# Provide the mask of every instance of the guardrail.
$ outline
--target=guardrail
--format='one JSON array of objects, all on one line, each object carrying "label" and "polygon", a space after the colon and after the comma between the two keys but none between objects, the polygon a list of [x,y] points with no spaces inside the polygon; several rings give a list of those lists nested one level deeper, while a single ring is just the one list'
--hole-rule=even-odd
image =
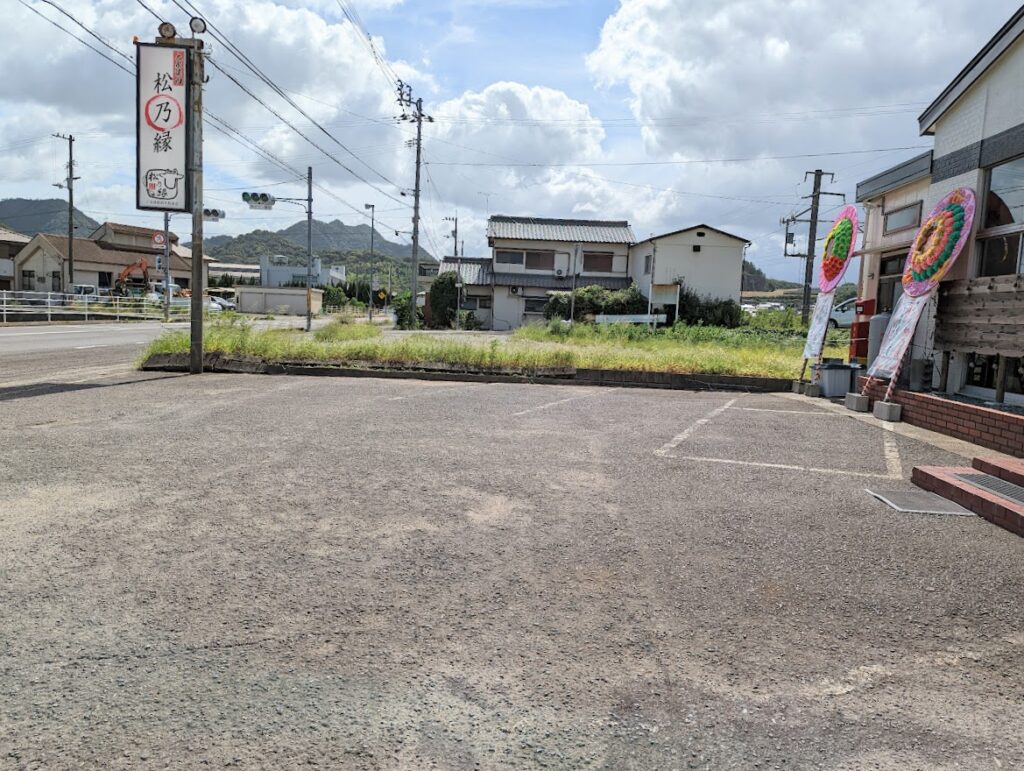
[{"label": "guardrail", "polygon": [[[150,300],[140,297],[123,297],[99,295],[80,295],[51,292],[37,292],[0,290],[0,323],[23,321],[88,320],[100,319],[121,320],[162,320],[164,316],[164,303],[160,300]],[[170,315],[171,319],[187,319],[191,313],[189,303],[177,298],[171,302]]]}]

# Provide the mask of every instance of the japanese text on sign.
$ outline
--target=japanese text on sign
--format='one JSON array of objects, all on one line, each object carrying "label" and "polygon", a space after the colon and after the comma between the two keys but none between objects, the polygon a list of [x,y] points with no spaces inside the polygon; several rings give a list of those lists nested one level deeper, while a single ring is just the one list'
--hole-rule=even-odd
[{"label": "japanese text on sign", "polygon": [[137,208],[167,211],[190,211],[188,160],[189,86],[187,48],[139,43],[137,52]]}]

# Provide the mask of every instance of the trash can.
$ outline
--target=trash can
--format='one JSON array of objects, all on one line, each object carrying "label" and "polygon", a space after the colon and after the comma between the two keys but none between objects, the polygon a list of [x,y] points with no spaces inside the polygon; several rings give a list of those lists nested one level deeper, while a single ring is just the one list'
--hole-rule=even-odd
[{"label": "trash can", "polygon": [[818,370],[820,376],[818,380],[822,396],[828,398],[837,398],[844,397],[852,390],[855,372],[860,369],[859,365],[854,365],[842,363],[826,363],[819,366],[813,364],[813,368]]}]

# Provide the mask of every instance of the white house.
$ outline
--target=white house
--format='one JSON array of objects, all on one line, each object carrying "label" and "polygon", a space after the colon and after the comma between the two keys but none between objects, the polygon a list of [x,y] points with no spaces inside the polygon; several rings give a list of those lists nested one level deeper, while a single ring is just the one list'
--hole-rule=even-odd
[{"label": "white house", "polygon": [[743,256],[749,240],[703,224],[646,239],[630,247],[629,276],[646,296],[650,296],[653,283],[653,305],[658,306],[674,306],[679,285],[687,287],[703,298],[740,300]]},{"label": "white house", "polygon": [[14,277],[14,258],[21,249],[31,241],[31,237],[17,232],[0,225],[0,290],[8,290],[13,289]]},{"label": "white house", "polygon": [[635,283],[645,297],[650,293],[653,278],[654,306],[674,308],[680,281],[702,296],[739,300],[745,239],[703,225],[657,236],[638,243],[627,221],[615,220],[551,219],[496,215],[489,218],[487,234],[492,253],[488,258],[444,258],[439,271],[459,271],[463,279],[463,310],[472,310],[484,325],[496,330],[512,329],[543,318],[543,309],[551,292],[596,285],[609,289],[624,289]]},{"label": "white house", "polygon": [[[890,311],[902,291],[901,273],[916,230],[938,200],[957,187],[971,187],[977,194],[977,210],[973,235],[919,323],[912,347],[910,366],[904,368],[913,386],[982,397],[1024,402],[1024,268],[1022,264],[1022,238],[1024,234],[1024,100],[1021,96],[1024,79],[1024,6],[991,39],[918,118],[921,136],[933,136],[933,150],[897,165],[858,184],[857,198],[866,208],[859,294],[868,304],[858,322],[865,323],[873,312]],[[851,349],[851,356],[864,357],[866,345]]]}]

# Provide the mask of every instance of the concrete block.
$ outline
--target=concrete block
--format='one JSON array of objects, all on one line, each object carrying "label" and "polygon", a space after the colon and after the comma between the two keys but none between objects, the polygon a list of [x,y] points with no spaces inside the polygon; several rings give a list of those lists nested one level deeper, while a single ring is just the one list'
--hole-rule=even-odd
[{"label": "concrete block", "polygon": [[893,402],[875,401],[873,413],[875,417],[881,420],[889,422],[901,422],[902,406]]},{"label": "concrete block", "polygon": [[845,406],[850,410],[865,413],[869,411],[869,397],[855,392],[849,392],[845,398]]},{"label": "concrete block", "polygon": [[803,394],[805,390],[807,383],[801,380],[792,380],[792,392],[798,394]]},{"label": "concrete block", "polygon": [[816,398],[821,396],[821,389],[820,385],[807,383],[804,389],[804,395],[811,397]]}]

